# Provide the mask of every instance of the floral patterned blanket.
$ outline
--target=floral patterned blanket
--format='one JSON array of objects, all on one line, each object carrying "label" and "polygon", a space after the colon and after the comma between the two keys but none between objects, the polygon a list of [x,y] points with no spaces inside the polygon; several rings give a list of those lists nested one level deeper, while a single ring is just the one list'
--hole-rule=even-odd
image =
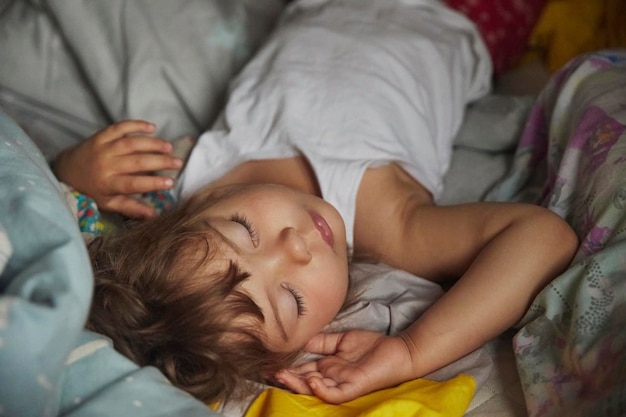
[{"label": "floral patterned blanket", "polygon": [[599,52],[576,58],[556,74],[536,102],[519,143],[512,169],[509,174],[488,196],[488,200],[520,200],[537,202],[560,214],[574,227],[581,241],[579,249],[570,267],[541,292],[520,324],[521,328],[514,339],[514,349],[529,416],[626,416],[626,49]]}]

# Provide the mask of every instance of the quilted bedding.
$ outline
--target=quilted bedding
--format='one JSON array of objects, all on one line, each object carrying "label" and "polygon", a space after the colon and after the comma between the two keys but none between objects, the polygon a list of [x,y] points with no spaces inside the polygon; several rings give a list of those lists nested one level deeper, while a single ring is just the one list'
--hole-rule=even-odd
[{"label": "quilted bedding", "polygon": [[519,142],[511,173],[489,194],[488,199],[499,200],[523,199],[544,205],[564,217],[576,230],[581,243],[572,265],[541,292],[522,321],[523,326],[514,339],[514,350],[529,416],[620,416],[626,413],[626,246],[626,50],[613,50],[589,54],[575,59],[555,75],[534,106]]}]

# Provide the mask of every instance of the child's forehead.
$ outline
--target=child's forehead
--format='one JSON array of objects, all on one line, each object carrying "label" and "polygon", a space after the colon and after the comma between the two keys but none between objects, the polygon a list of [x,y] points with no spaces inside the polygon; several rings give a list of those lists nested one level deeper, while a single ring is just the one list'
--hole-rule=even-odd
[{"label": "child's forehead", "polygon": [[194,231],[195,238],[190,239],[185,243],[186,249],[183,250],[183,257],[189,262],[196,262],[201,265],[201,269],[205,272],[218,272],[222,269],[226,269],[221,265],[230,261],[232,252],[230,241],[214,227],[209,219],[202,219],[196,227],[199,230]]},{"label": "child's forehead", "polygon": [[206,238],[211,249],[211,254],[213,257],[231,259],[238,254],[239,250],[236,244],[220,231],[219,224],[225,220],[221,218],[215,218],[211,216],[207,216],[203,221],[204,226],[206,230]]},{"label": "child's forehead", "polygon": [[[206,272],[217,275],[219,277],[227,277],[225,276],[240,277],[245,276],[241,281],[249,279],[253,272],[243,268],[240,263],[240,255],[238,247],[215,227],[211,226],[210,240],[212,248],[210,257],[207,261],[205,267]],[[249,291],[243,291],[246,295],[250,296]],[[243,290],[238,284],[235,288]]]}]

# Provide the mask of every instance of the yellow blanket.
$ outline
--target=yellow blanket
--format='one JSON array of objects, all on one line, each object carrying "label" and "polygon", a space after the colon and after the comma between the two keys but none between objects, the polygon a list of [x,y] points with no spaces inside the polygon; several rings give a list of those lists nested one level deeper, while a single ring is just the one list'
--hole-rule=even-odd
[{"label": "yellow blanket", "polygon": [[374,392],[349,402],[338,405],[328,404],[312,396],[293,394],[283,390],[272,388],[266,390],[257,397],[246,412],[245,417],[291,417],[295,416],[338,417],[416,416],[423,417],[461,417],[465,412],[475,392],[476,384],[473,378],[467,375],[460,375],[450,380],[442,382],[419,379],[407,382],[396,387]]}]

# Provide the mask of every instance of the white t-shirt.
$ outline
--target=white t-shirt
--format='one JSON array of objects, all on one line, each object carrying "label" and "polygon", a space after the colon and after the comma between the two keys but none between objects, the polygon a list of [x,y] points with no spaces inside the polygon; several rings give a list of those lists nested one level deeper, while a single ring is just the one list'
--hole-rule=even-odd
[{"label": "white t-shirt", "polygon": [[225,111],[214,127],[200,136],[177,185],[180,198],[184,198],[245,161],[304,155],[316,174],[323,197],[338,209],[346,222],[348,243],[352,247],[356,193],[365,168],[396,162],[437,197],[442,191],[443,177],[449,167],[454,137],[461,123],[465,105],[486,93],[490,88],[491,66],[489,55],[474,25],[436,0],[300,0],[291,5],[271,38],[233,82]]}]

